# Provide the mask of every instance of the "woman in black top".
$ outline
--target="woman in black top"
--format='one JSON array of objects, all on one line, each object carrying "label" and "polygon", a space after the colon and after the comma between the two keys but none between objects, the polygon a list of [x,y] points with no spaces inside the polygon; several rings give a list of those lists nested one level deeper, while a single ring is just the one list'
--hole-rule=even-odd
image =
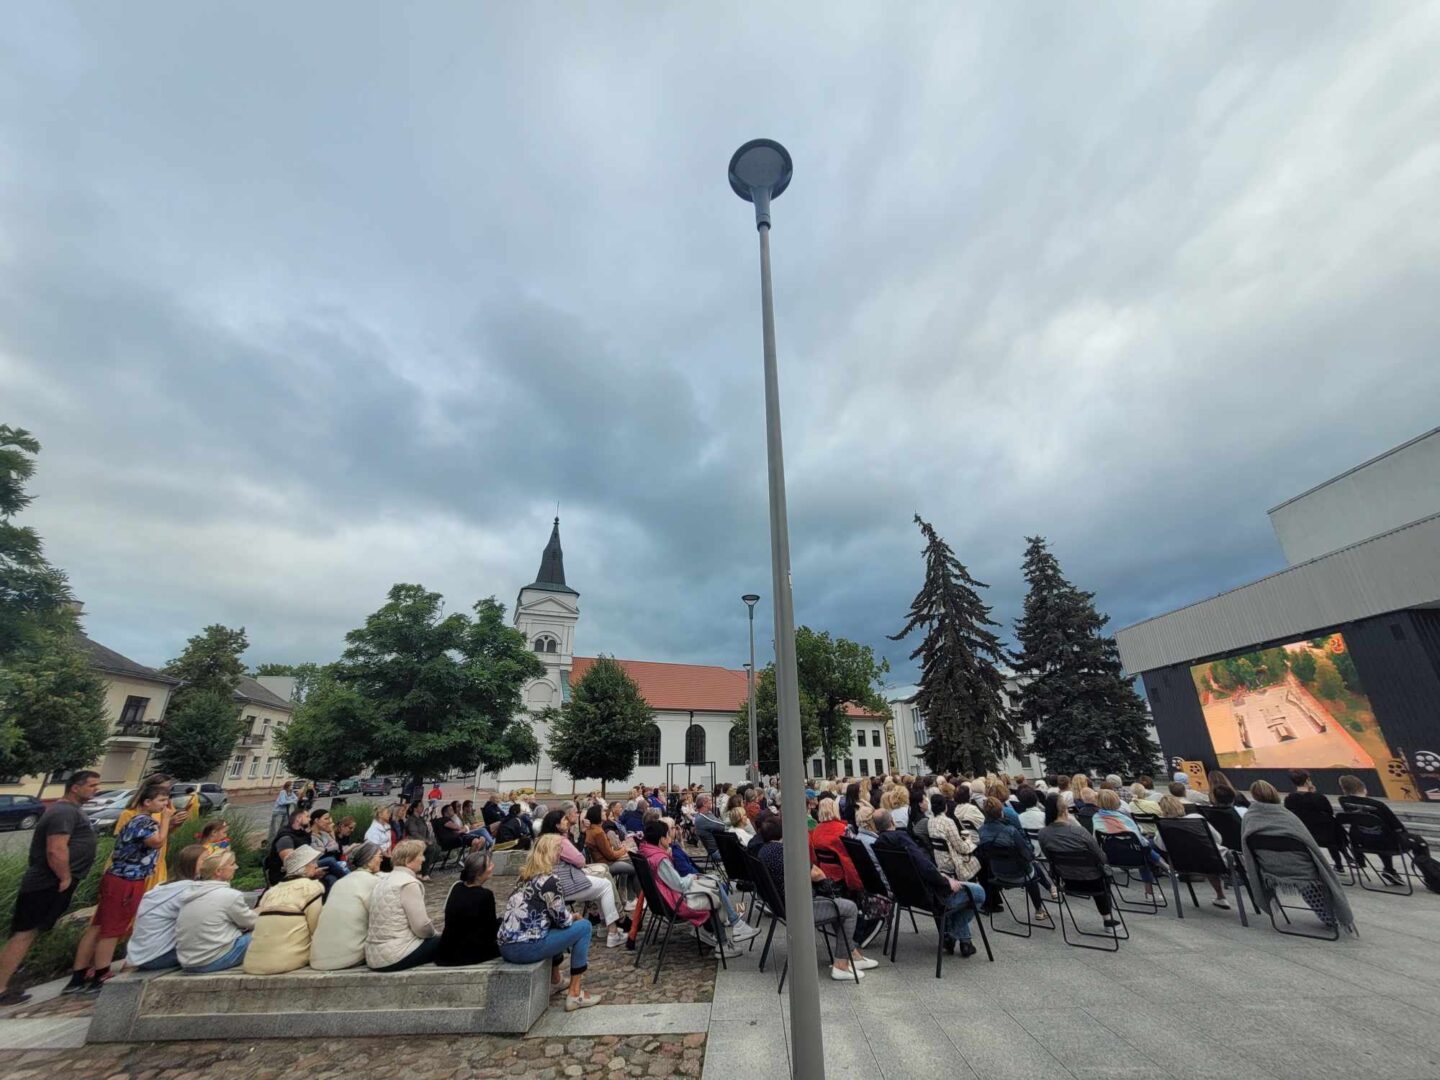
[{"label": "woman in black top", "polygon": [[1334,809],[1328,797],[1316,791],[1307,770],[1290,770],[1289,776],[1296,790],[1285,796],[1283,806],[1300,819],[1317,843],[1328,850],[1335,870],[1342,874],[1346,872],[1343,864],[1344,842],[1343,835],[1335,820]]},{"label": "woman in black top", "polygon": [[493,871],[493,865],[487,852],[474,851],[462,860],[460,879],[451,888],[445,905],[443,930],[434,962],[440,966],[456,966],[477,964],[498,958],[500,954],[497,938],[498,926],[494,896],[485,886]]}]

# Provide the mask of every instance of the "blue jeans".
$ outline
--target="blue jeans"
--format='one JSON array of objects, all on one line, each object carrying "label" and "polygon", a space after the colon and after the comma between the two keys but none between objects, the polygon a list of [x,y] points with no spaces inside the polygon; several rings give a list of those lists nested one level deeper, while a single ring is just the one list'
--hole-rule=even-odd
[{"label": "blue jeans", "polygon": [[462,839],[463,843],[466,848],[476,839],[483,841],[483,848],[487,850],[494,846],[495,841],[488,831],[482,828],[463,834]]},{"label": "blue jeans", "polygon": [[572,977],[583,973],[588,968],[588,951],[593,929],[588,919],[576,918],[568,927],[561,929],[551,929],[542,939],[515,943],[501,943],[500,948],[502,958],[508,962],[519,964],[533,963],[546,958],[554,958],[554,963],[558,967],[559,959],[567,950],[571,952],[570,973]]},{"label": "blue jeans", "polygon": [[239,966],[243,960],[251,940],[251,934],[247,932],[240,935],[225,954],[208,964],[201,967],[184,969],[187,973],[202,974],[218,972]]},{"label": "blue jeans", "polygon": [[961,888],[952,894],[946,902],[946,913],[944,921],[944,930],[946,934],[961,941],[970,942],[970,924],[976,910],[985,904],[986,898],[983,887],[974,882],[961,882]]},{"label": "blue jeans", "polygon": [[180,967],[175,947],[143,963],[134,966],[134,970],[149,971]]}]

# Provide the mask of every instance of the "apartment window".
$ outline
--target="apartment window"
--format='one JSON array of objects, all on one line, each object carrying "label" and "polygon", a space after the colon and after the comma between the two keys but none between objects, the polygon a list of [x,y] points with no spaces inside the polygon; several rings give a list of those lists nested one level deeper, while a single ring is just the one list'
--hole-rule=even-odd
[{"label": "apartment window", "polygon": [[132,696],[127,697],[119,718],[120,726],[142,723],[150,701],[149,697]]},{"label": "apartment window", "polygon": [[238,755],[232,760],[228,774],[231,779],[237,779],[241,777],[243,771],[245,759],[245,755]]},{"label": "apartment window", "polygon": [[862,729],[856,732],[857,745],[862,748],[866,746],[866,732]]},{"label": "apartment window", "polygon": [[[872,744],[876,749],[882,746],[880,735],[880,731],[877,729],[872,729]],[[861,744],[863,746],[863,739]]]},{"label": "apartment window", "polygon": [[824,776],[824,765],[822,759],[813,759],[811,776],[817,778]]},{"label": "apartment window", "polygon": [[638,765],[652,767],[660,765],[661,751],[661,731],[657,724],[652,723],[648,729],[645,741],[641,745],[638,756]]},{"label": "apartment window", "polygon": [[845,766],[845,776],[848,777],[854,775],[854,764],[853,759],[846,758],[844,762]]},{"label": "apartment window", "polygon": [[861,758],[858,763],[859,765],[859,774],[861,777],[865,777],[869,776],[869,762],[865,759]]},{"label": "apartment window", "polygon": [[265,761],[264,776],[267,778],[271,777],[274,769],[274,757],[267,757]]},{"label": "apartment window", "polygon": [[874,759],[874,771],[876,776],[881,776],[884,772],[884,765],[882,759],[876,758],[878,759]]},{"label": "apartment window", "polygon": [[268,718],[263,721],[261,732],[261,739],[262,743],[267,739],[270,733],[271,722]]},{"label": "apartment window", "polygon": [[257,756],[251,759],[249,771],[249,778],[254,779],[258,777],[260,765],[260,758]]}]

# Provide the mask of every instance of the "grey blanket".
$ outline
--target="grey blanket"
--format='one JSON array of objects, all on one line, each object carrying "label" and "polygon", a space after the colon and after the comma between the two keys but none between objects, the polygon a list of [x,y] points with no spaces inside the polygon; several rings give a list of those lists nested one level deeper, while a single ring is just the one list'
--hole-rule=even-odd
[{"label": "grey blanket", "polygon": [[[1242,820],[1242,841],[1244,866],[1249,880],[1267,909],[1272,902],[1275,888],[1317,882],[1328,894],[1329,904],[1340,925],[1353,932],[1355,928],[1353,915],[1339,879],[1329,861],[1300,819],[1281,805],[1265,803],[1253,801]],[[1263,867],[1258,865],[1247,840],[1254,835],[1281,836],[1297,840],[1305,844],[1306,852],[1262,852]]]}]

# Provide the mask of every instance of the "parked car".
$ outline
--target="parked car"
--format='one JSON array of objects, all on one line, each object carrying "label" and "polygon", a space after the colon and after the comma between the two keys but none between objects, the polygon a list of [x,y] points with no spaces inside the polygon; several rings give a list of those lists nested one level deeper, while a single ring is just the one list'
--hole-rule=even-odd
[{"label": "parked car", "polygon": [[0,795],[0,828],[11,828],[19,830],[29,830],[34,828],[45,808],[44,804],[36,797],[21,795]]},{"label": "parked car", "polygon": [[337,794],[337,785],[335,781],[317,781],[313,783],[315,797],[332,797]]},{"label": "parked car", "polygon": [[98,792],[96,796],[82,805],[82,810],[88,817],[92,817],[100,811],[117,805],[123,807],[131,797],[134,789],[108,789]]},{"label": "parked car", "polygon": [[201,815],[223,811],[228,803],[228,796],[218,783],[208,782],[176,782],[171,789],[171,798],[173,802],[182,805],[198,787],[200,796],[200,811]]},{"label": "parked car", "polygon": [[363,796],[376,796],[383,797],[388,795],[391,788],[390,780],[385,777],[372,777],[359,780],[359,794]]},{"label": "parked car", "polygon": [[351,777],[340,781],[337,786],[336,794],[341,795],[356,794],[360,792],[360,782],[358,778]]}]

